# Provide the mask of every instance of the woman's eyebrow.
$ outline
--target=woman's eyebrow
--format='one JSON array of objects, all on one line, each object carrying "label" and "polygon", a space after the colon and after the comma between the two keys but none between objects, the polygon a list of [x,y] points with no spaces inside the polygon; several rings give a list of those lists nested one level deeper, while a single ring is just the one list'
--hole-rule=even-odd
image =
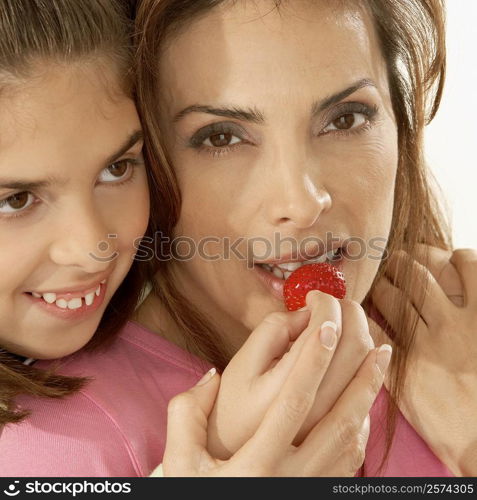
[{"label": "woman's eyebrow", "polygon": [[215,107],[204,105],[192,105],[185,108],[176,114],[173,121],[176,122],[180,120],[188,114],[196,112],[200,113],[204,113],[251,122],[259,124],[263,124],[265,120],[263,115],[260,111],[251,108],[243,109],[235,107],[227,108],[229,107]]},{"label": "woman's eyebrow", "polygon": [[376,83],[372,79],[364,78],[357,81],[345,89],[327,97],[326,97],[319,101],[314,103],[312,109],[312,116],[316,116],[318,114],[322,112],[334,104],[339,102],[345,98],[352,94],[358,90],[366,86],[370,86],[377,87]]},{"label": "woman's eyebrow", "polygon": [[[255,108],[248,108],[244,109],[236,107],[216,107],[205,105],[196,104],[186,107],[175,115],[173,121],[177,122],[187,115],[193,113],[204,113],[251,122],[257,124],[261,124],[265,123],[265,118],[263,114]],[[368,78],[364,78],[357,81],[345,89],[314,103],[312,107],[312,116],[318,114],[337,102],[338,102],[365,86],[376,86],[375,82]]]}]

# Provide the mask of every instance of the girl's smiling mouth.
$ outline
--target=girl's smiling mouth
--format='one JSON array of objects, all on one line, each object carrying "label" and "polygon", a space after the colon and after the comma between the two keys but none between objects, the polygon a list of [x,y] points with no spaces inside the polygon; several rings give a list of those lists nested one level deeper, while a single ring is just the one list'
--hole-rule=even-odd
[{"label": "girl's smiling mouth", "polygon": [[103,303],[107,286],[105,278],[103,280],[83,291],[67,292],[45,292],[41,293],[35,292],[25,292],[24,295],[32,302],[46,312],[55,316],[61,319],[78,319],[95,312]]}]

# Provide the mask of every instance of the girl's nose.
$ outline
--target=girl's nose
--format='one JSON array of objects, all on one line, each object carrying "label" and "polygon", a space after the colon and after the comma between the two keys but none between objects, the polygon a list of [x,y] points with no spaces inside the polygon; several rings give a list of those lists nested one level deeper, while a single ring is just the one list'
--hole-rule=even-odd
[{"label": "girl's nose", "polygon": [[85,272],[92,274],[105,271],[118,256],[116,234],[109,234],[98,213],[92,207],[76,207],[73,217],[64,216],[55,230],[56,237],[50,247],[50,259],[59,266],[67,266],[79,268]]}]

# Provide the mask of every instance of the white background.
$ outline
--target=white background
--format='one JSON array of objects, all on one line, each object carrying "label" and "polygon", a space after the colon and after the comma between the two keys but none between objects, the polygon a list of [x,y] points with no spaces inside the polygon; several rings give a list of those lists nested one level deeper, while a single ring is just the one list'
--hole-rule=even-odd
[{"label": "white background", "polygon": [[470,247],[477,248],[477,159],[476,155],[477,137],[477,0],[446,0],[448,66],[446,83],[441,106],[434,120],[426,129],[426,154],[427,160],[444,194],[450,213],[453,226],[454,247]]}]

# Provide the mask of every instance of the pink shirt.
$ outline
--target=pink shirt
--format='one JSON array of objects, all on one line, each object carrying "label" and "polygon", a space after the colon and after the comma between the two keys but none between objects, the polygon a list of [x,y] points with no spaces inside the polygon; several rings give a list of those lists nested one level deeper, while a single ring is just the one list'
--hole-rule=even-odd
[{"label": "pink shirt", "polygon": [[[80,391],[66,398],[57,400],[22,396],[17,399],[20,406],[33,410],[31,416],[21,423],[7,425],[0,436],[0,475],[21,477],[34,476],[89,476],[118,477],[147,476],[162,460],[165,438],[167,404],[172,396],[189,388],[208,370],[209,365],[134,322],[129,322],[107,351],[90,353],[81,351],[61,360],[60,373],[72,376],[88,376],[94,379]],[[383,476],[453,476],[441,463],[403,417],[399,414],[397,432],[389,461]],[[383,388],[371,411],[371,431],[367,449],[367,475],[372,476],[384,448],[383,417],[387,391]],[[50,362],[42,361],[35,364],[39,367],[46,367]]]}]

